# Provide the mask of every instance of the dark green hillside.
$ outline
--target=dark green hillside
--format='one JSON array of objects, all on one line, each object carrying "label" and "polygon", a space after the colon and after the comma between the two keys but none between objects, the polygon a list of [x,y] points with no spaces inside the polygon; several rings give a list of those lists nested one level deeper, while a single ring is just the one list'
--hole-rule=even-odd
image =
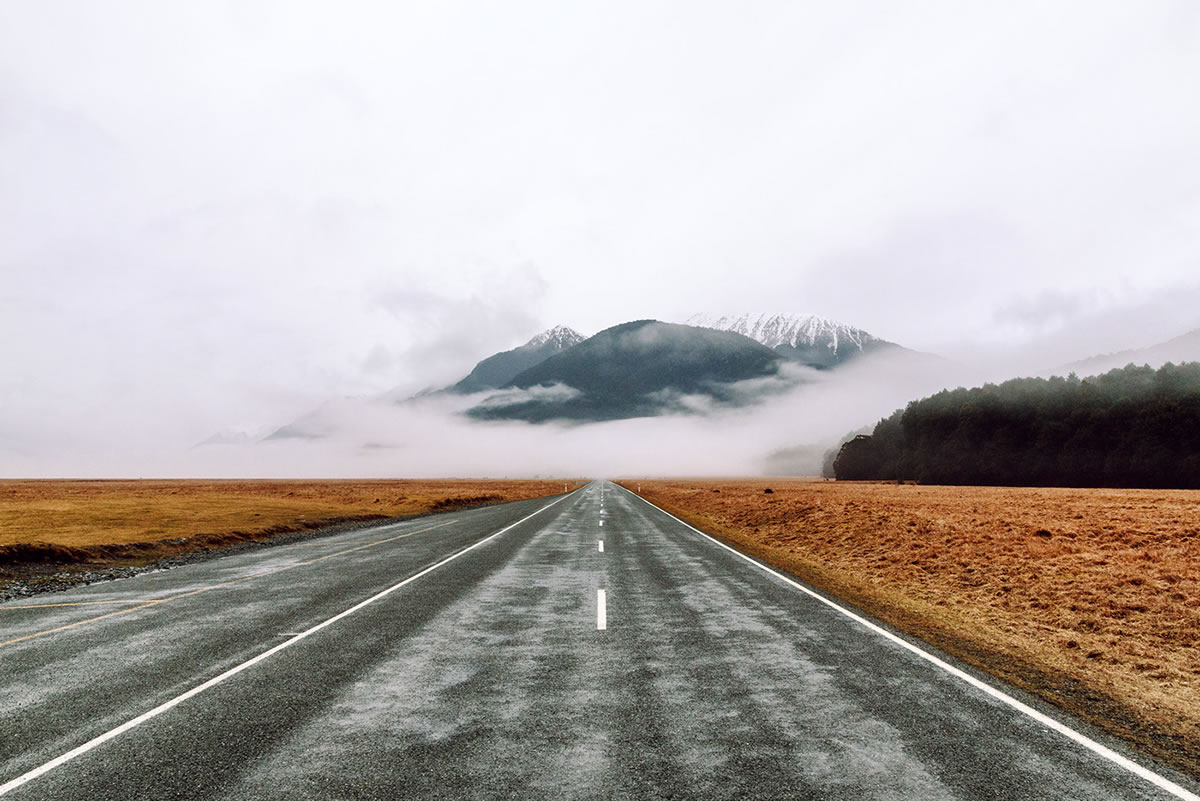
[{"label": "dark green hillside", "polygon": [[495,354],[479,362],[467,376],[449,388],[452,393],[467,394],[495,389],[505,385],[522,372],[567,349],[582,341],[584,337],[569,328],[559,326],[535,337],[527,343],[517,348]]},{"label": "dark green hillside", "polygon": [[[702,395],[717,403],[731,404],[740,402],[732,385],[742,380],[774,376],[783,357],[766,347],[737,333],[646,320],[622,324],[606,330],[518,375],[496,396],[471,410],[470,415],[482,419],[517,419],[535,422],[554,419],[601,420],[645,416],[685,410],[680,397]],[[575,393],[567,398],[568,390],[555,397],[538,389],[565,385]]]},{"label": "dark green hillside", "polygon": [[810,344],[803,342],[793,345],[785,343],[775,346],[774,350],[788,358],[810,367],[821,370],[831,370],[862,356],[883,351],[907,352],[907,349],[887,341],[873,338],[864,341],[860,347],[844,347],[838,350],[834,350],[824,343],[816,343]]},{"label": "dark green hillside", "polygon": [[838,479],[916,480],[924,483],[1039,486],[1200,488],[1200,362],[1159,368],[1129,366],[1091,378],[1019,379],[978,388],[947,391],[910,404],[879,423],[871,435],[859,436],[842,446],[834,465]]}]

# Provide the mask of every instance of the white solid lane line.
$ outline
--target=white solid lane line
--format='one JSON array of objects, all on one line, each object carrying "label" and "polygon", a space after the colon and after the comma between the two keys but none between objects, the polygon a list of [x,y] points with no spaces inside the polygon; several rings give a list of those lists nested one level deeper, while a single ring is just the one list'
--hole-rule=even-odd
[{"label": "white solid lane line", "polygon": [[602,589],[597,589],[597,630],[606,630],[607,626],[606,595],[606,591]]},{"label": "white solid lane line", "polygon": [[163,713],[235,675],[365,607],[494,539],[569,497],[565,495],[517,521],[353,606],[240,664],[132,719],[102,734],[32,770],[7,782],[0,786],[0,795],[4,795],[30,781],[41,776],[133,728]]},{"label": "white solid lane line", "polygon": [[934,666],[959,679],[1026,716],[1074,741],[1088,750],[1184,801],[1200,801],[1200,796],[1161,775],[1137,763],[1051,717],[1027,705],[997,688],[953,666],[929,652],[834,602],[802,584],[723,543],[638,495],[626,489],[625,491],[713,543],[761,570],[772,575],[866,628],[907,650]]}]

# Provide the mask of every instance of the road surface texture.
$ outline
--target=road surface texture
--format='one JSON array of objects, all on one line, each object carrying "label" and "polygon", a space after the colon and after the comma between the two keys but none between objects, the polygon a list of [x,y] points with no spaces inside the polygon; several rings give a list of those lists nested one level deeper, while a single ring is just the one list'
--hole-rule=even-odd
[{"label": "road surface texture", "polygon": [[858,620],[610,483],[596,482],[568,495],[406,521],[0,605],[0,793],[12,799],[301,799],[489,798],[768,799],[1195,799],[1196,785],[1135,756],[1135,763],[1077,734],[1083,726],[1046,717],[864,620]]}]

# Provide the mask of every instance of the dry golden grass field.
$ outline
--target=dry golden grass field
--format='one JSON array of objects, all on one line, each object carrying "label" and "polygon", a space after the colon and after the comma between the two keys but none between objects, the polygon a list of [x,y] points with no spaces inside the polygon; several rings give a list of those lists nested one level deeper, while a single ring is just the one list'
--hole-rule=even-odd
[{"label": "dry golden grass field", "polygon": [[641,481],[642,495],[700,528],[851,603],[881,619],[1083,717],[1194,776],[1200,776],[1200,491],[1104,490],[944,487],[783,479],[725,481]]},{"label": "dry golden grass field", "polygon": [[0,480],[0,567],[23,563],[84,563],[96,565],[138,565],[176,554],[211,549],[342,522],[400,517],[550,495],[564,491],[564,481],[524,480],[517,481],[481,480],[276,481],[138,480],[134,481]]}]

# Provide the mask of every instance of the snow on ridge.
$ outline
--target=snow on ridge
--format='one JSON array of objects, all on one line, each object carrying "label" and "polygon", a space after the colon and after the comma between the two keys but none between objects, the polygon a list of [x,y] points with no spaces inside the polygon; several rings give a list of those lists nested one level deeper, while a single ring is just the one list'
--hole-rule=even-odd
[{"label": "snow on ridge", "polygon": [[876,338],[860,329],[836,321],[810,314],[793,315],[760,313],[756,314],[748,313],[736,316],[705,314],[701,313],[688,318],[685,324],[730,331],[752,338],[771,349],[785,344],[794,347],[823,345],[836,353],[843,344],[862,350],[865,344]]},{"label": "snow on ridge", "polygon": [[533,337],[526,343],[525,347],[553,344],[560,350],[570,347],[583,341],[585,337],[573,329],[561,325],[557,325]]}]

